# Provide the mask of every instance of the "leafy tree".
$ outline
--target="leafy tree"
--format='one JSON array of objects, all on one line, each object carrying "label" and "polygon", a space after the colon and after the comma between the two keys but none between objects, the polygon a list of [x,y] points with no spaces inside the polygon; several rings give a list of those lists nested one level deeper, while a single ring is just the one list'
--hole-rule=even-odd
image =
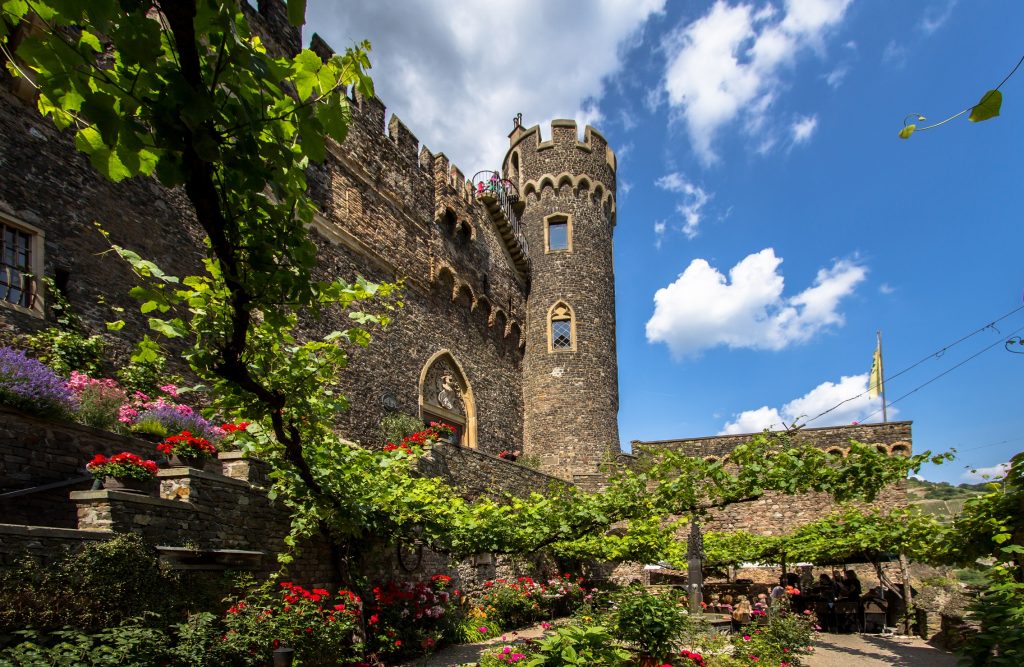
[{"label": "leafy tree", "polygon": [[[306,168],[325,157],[327,142],[344,140],[351,115],[347,87],[365,97],[373,94],[365,41],[325,61],[306,48],[294,56],[270,53],[250,27],[238,0],[7,0],[1,3],[0,39],[18,29],[22,38],[8,65],[38,88],[38,109],[70,134],[98,171],[111,180],[155,176],[167,187],[181,187],[208,242],[203,274],[175,277],[131,250],[112,243],[140,280],[130,293],[140,301],[154,337],[142,340],[134,358],[141,364],[158,358],[160,342],[174,340],[185,346],[184,359],[209,388],[215,411],[251,421],[248,449],[274,464],[272,494],[281,498],[293,512],[290,546],[318,532],[330,537],[336,562],[365,553],[372,540],[389,542],[413,536],[451,554],[522,553],[604,532],[617,522],[630,520],[652,533],[652,517],[686,516],[761,496],[765,491],[823,491],[840,500],[873,498],[880,489],[916,470],[928,456],[887,457],[858,444],[840,463],[813,447],[794,444],[788,435],[763,435],[736,449],[729,467],[666,451],[646,459],[643,467],[615,475],[605,493],[589,494],[564,484],[526,498],[485,498],[469,501],[441,480],[420,476],[415,467],[428,433],[408,447],[385,452],[347,446],[333,433],[334,416],[348,405],[336,382],[348,359],[347,345],[367,345],[370,329],[388,324],[390,307],[398,304],[396,286],[315,279],[316,249],[306,230],[316,210],[307,193]],[[298,327],[302,319],[333,317],[350,325],[310,341]],[[295,0],[287,4],[292,23],[302,24],[305,3]]]}]

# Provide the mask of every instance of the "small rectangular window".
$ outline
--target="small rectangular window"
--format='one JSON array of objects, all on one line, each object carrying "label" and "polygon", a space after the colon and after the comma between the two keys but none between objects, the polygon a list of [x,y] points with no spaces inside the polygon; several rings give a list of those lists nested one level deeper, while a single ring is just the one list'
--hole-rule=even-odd
[{"label": "small rectangular window", "polygon": [[3,220],[0,224],[0,301],[31,310],[41,310],[41,300],[38,293],[39,277],[42,268],[40,236],[32,230],[12,225]]},{"label": "small rectangular window", "polygon": [[556,251],[567,250],[569,247],[569,227],[567,219],[551,220],[548,223],[547,233],[548,243],[548,251]]}]

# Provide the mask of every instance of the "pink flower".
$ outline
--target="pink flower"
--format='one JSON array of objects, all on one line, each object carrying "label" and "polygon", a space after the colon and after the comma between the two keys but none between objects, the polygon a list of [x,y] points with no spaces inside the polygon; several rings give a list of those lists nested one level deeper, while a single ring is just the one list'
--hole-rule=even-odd
[{"label": "pink flower", "polygon": [[118,411],[118,422],[125,424],[132,424],[138,415],[138,411],[129,404],[123,404]]},{"label": "pink flower", "polygon": [[178,394],[178,390],[176,386],[172,384],[168,384],[158,388],[163,392],[173,397],[177,397]]}]

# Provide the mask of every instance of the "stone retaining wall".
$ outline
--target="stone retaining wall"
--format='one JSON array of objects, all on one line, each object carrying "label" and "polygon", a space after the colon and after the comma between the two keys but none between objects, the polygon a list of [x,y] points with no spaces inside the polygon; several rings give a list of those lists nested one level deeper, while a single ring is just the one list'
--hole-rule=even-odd
[{"label": "stone retaining wall", "polygon": [[[85,465],[96,454],[109,455],[125,451],[150,459],[157,459],[157,452],[153,443],[73,423],[43,419],[0,405],[0,494],[63,481],[86,475]],[[77,520],[73,505],[67,502],[69,490],[88,490],[93,483],[91,479],[66,487],[0,500],[0,523],[76,528]]]},{"label": "stone retaining wall", "polygon": [[[283,505],[270,501],[263,489],[269,485],[266,464],[234,452],[223,452],[202,469],[169,467],[158,472],[159,491],[149,495],[113,490],[91,490],[91,480],[47,492],[24,495],[0,501],[0,533],[0,567],[25,554],[46,558],[89,539],[106,539],[118,532],[139,532],[154,546],[191,547],[203,551],[232,549],[261,552],[256,571],[266,574],[279,568],[276,559],[289,528],[289,513]],[[111,454],[127,450],[144,457],[157,458],[154,444],[73,423],[46,420],[0,406],[0,492],[19,490],[84,475],[84,464],[97,453]],[[435,446],[421,461],[421,473],[444,478],[469,496],[524,496],[565,482],[535,470],[474,449],[444,444]],[[445,571],[469,585],[490,577],[538,573],[539,565],[527,559],[481,557],[454,564],[447,556],[425,549],[421,558],[413,549],[401,563],[395,546],[376,553],[366,575],[378,578],[415,578]],[[321,541],[306,544],[288,573],[300,582],[329,582],[332,576],[329,548]]]}]

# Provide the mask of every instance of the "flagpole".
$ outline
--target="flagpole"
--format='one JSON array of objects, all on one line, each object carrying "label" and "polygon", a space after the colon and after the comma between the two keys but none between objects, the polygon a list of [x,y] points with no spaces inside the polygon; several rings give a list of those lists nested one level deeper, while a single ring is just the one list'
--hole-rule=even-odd
[{"label": "flagpole", "polygon": [[880,330],[876,330],[877,340],[877,344],[879,352],[879,374],[880,394],[882,402],[883,419],[883,423],[887,422],[887,411],[885,393],[884,368],[882,349],[882,340]]}]

